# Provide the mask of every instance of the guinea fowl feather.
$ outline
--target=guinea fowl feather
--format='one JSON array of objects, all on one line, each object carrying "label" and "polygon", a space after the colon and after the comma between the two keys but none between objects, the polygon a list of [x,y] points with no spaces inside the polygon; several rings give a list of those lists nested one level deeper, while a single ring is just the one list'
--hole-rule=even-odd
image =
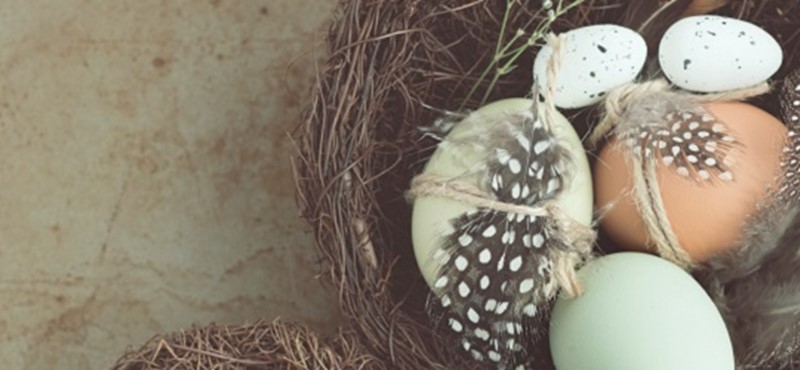
[{"label": "guinea fowl feather", "polygon": [[800,159],[800,141],[797,132],[800,121],[800,69],[784,81],[781,93],[784,120],[789,127],[789,134],[782,159],[782,169],[778,189],[768,198],[772,200],[761,205],[757,214],[750,220],[742,238],[740,247],[733,252],[719,256],[709,262],[706,270],[697,275],[719,308],[725,320],[733,342],[738,369],[793,369],[799,357],[795,353],[800,347],[800,199],[798,199]]},{"label": "guinea fowl feather", "polygon": [[733,181],[734,177],[726,160],[728,153],[738,148],[738,142],[728,134],[727,125],[695,102],[681,95],[670,92],[659,92],[642,97],[628,109],[622,120],[615,129],[615,136],[637,156],[643,159],[654,159],[664,166],[684,177],[690,178],[700,183]]},{"label": "guinea fowl feather", "polygon": [[[573,247],[560,237],[559,224],[551,217],[510,213],[484,208],[451,220],[453,232],[445,236],[437,254],[440,265],[433,286],[433,293],[441,310],[432,310],[434,321],[457,337],[461,347],[474,359],[500,369],[528,369],[535,360],[529,352],[546,334],[548,315],[559,286],[553,272],[554,263]],[[489,149],[480,186],[499,202],[537,207],[556,198],[567,184],[571,166],[568,151],[539,115],[538,101],[534,100],[530,110],[510,114],[495,122],[485,122],[487,135],[479,145]]]}]

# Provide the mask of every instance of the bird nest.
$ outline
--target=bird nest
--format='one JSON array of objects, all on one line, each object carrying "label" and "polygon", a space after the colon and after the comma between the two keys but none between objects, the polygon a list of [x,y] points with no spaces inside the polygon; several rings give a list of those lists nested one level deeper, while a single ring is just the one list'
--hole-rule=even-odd
[{"label": "bird nest", "polygon": [[[614,23],[640,30],[653,51],[665,29],[686,12],[708,12],[746,19],[765,28],[778,39],[787,55],[778,79],[800,65],[800,3],[794,0],[714,0],[710,1],[608,0],[552,1],[569,10],[561,14],[548,14],[541,0],[341,0],[328,36],[328,61],[321,65],[305,119],[296,134],[300,152],[295,160],[299,206],[315,232],[318,250],[325,264],[324,282],[337,289],[345,324],[338,335],[322,338],[302,326],[279,323],[259,323],[251,325],[198,327],[155,338],[118,360],[115,369],[206,369],[305,368],[316,369],[359,368],[441,369],[475,367],[449,342],[434,331],[424,308],[428,289],[417,268],[410,237],[411,208],[403,197],[413,176],[419,173],[436,144],[423,134],[446,111],[470,111],[489,101],[526,95],[530,91],[532,57],[543,40],[535,37],[538,30],[560,32],[589,24]],[[567,112],[579,133],[586,132],[599,113],[592,108]],[[779,108],[768,96],[755,104],[777,115]],[[513,55],[503,50],[521,51]]]}]

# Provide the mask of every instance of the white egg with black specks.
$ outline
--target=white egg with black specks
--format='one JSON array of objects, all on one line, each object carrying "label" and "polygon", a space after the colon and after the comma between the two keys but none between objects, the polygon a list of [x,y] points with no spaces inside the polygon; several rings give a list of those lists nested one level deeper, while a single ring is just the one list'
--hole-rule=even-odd
[{"label": "white egg with black specks", "polygon": [[686,90],[698,92],[719,92],[750,87],[766,81],[780,68],[783,60],[783,52],[777,41],[766,31],[751,23],[727,17],[709,15],[689,17],[678,21],[668,29],[660,43],[659,60],[663,72],[674,85]]},{"label": "white egg with black specks", "polygon": [[[635,80],[644,65],[647,54],[647,46],[643,38],[633,30],[615,25],[593,25],[572,30],[563,34],[564,46],[561,68],[556,78],[555,105],[564,109],[582,108],[599,102],[610,90]],[[536,57],[534,65],[534,74],[542,90],[546,90],[548,85],[547,76],[547,66],[553,54],[552,48],[548,45],[543,47]]]}]

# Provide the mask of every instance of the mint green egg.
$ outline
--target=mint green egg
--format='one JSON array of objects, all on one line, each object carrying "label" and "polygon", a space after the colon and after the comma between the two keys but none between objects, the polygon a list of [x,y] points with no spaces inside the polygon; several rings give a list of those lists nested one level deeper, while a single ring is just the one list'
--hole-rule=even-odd
[{"label": "mint green egg", "polygon": [[[433,258],[436,250],[440,248],[443,236],[452,232],[451,222],[465,213],[476,210],[476,207],[453,200],[433,196],[419,198],[414,202],[412,220],[412,240],[418,265],[425,280],[432,288],[439,263]],[[573,164],[573,175],[567,182],[567,186],[557,200],[559,207],[569,216],[578,222],[588,226],[592,224],[593,191],[590,167],[580,138],[568,120],[557,112],[552,123],[555,136],[569,149]],[[449,178],[455,178],[478,187],[481,174],[470,173],[487,157],[486,148],[469,145],[442,145],[434,152],[423,173]],[[476,135],[485,132],[491,125],[503,120],[510,114],[516,114],[530,109],[533,101],[528,99],[516,98],[503,100],[488,104],[474,112],[457,125],[447,137],[448,141],[456,142],[475,139]]]},{"label": "mint green egg", "polygon": [[699,284],[687,273],[672,263],[657,257],[640,253],[618,253],[602,257],[589,263],[577,273],[586,292],[576,299],[559,298],[552,313],[550,338],[552,355],[558,370],[731,370],[735,367],[732,346],[728,332],[719,311]]}]

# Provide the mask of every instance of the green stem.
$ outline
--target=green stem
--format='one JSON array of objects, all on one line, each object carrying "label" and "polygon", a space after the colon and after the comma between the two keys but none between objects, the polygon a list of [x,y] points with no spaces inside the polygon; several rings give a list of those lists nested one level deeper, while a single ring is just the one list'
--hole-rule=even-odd
[{"label": "green stem", "polygon": [[499,35],[497,45],[496,43],[495,58],[499,53],[500,49],[503,42],[504,37],[508,21],[513,3],[513,0],[507,0],[506,7]]},{"label": "green stem", "polygon": [[464,110],[469,100],[475,93],[480,86],[480,82],[484,80],[497,62],[494,59],[490,64],[490,66],[484,70],[479,78],[472,87],[469,92],[467,96],[463,101],[458,110]]},{"label": "green stem", "polygon": [[496,57],[497,55],[501,56],[498,58],[497,56],[495,59],[499,60],[503,58],[506,54],[508,50],[522,35],[523,34],[517,33],[512,38],[503,48],[496,53]]},{"label": "green stem", "polygon": [[[495,52],[490,63],[472,87],[459,108],[459,110],[463,110],[468,102],[477,91],[480,86],[480,84],[494,68],[501,58],[501,54],[500,50],[503,43],[504,36],[514,0],[506,0],[506,8],[501,25],[501,29],[499,34]],[[516,41],[517,35],[508,43],[509,46]]]},{"label": "green stem", "polygon": [[558,0],[554,16],[555,17],[542,19],[537,26],[535,30],[525,43],[517,48],[511,49],[514,45],[524,33],[518,32],[506,43],[503,42],[510,14],[514,0],[507,0],[506,7],[494,56],[487,67],[472,87],[467,96],[463,101],[459,109],[463,110],[470,99],[474,96],[481,84],[486,78],[490,72],[494,71],[492,78],[481,100],[480,105],[484,105],[491,94],[500,78],[510,72],[521,55],[533,46],[539,40],[544,36],[546,32],[552,25],[554,21],[566,13],[583,3],[584,0],[576,0],[569,3],[565,7],[563,1]]},{"label": "green stem", "polygon": [[503,66],[495,70],[495,73],[489,86],[485,92],[480,104],[481,106],[485,104],[494,88],[500,77],[510,72],[512,67],[519,57],[529,48],[528,43],[523,46],[519,47],[516,51],[506,62]]}]

